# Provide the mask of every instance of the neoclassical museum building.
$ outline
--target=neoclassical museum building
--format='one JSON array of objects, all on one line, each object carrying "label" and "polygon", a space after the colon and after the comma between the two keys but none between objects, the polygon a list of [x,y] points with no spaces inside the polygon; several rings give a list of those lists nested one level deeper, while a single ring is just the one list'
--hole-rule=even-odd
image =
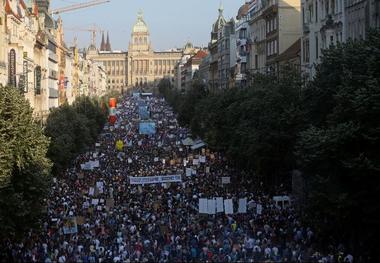
[{"label": "neoclassical museum building", "polygon": [[128,47],[128,51],[116,51],[111,49],[111,45],[108,34],[106,42],[104,40],[104,34],[102,37],[102,42],[99,49],[96,46],[92,45],[87,49],[86,56],[91,59],[103,63],[108,77],[108,88],[122,90],[136,86],[145,86],[154,84],[163,78],[167,78],[174,82],[174,68],[177,63],[182,57],[183,51],[178,49],[166,51],[153,51],[148,27],[144,20],[142,10],[137,15],[137,20],[132,28],[131,39]]}]

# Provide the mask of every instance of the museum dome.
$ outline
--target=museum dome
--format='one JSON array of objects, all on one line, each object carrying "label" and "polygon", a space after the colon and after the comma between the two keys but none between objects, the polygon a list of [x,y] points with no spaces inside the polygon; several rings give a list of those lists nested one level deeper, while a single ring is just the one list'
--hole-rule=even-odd
[{"label": "museum dome", "polygon": [[137,21],[133,27],[132,33],[148,33],[148,28],[143,18],[143,12],[141,11],[139,11],[137,19]]}]

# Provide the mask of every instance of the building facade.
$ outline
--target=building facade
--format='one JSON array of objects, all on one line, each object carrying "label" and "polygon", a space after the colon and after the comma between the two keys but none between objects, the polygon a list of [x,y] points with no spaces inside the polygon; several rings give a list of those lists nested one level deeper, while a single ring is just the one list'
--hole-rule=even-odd
[{"label": "building facade", "polygon": [[302,12],[302,35],[301,44],[302,68],[305,76],[310,77],[314,76],[315,72],[315,66],[319,63],[322,50],[327,48],[331,45],[335,45],[339,42],[344,42],[350,39],[365,39],[367,35],[367,31],[371,28],[380,28],[380,1],[374,0],[301,0]]},{"label": "building facade", "polygon": [[223,29],[226,22],[225,17],[224,19],[223,13],[224,9],[222,5],[218,8],[219,14],[217,19],[215,23],[213,24],[211,34],[211,39],[208,46],[209,51],[210,55],[209,78],[208,88],[209,88],[211,92],[215,92],[220,89],[222,80],[221,79],[221,73],[223,72],[219,65],[224,64],[220,60],[220,48],[218,40],[222,38]]},{"label": "building facade", "polygon": [[266,72],[266,23],[265,19],[262,15],[263,10],[262,5],[262,0],[258,0],[250,3],[248,13],[249,11],[249,22],[251,46],[250,49],[249,69],[253,72],[259,72],[263,73]]},{"label": "building facade", "polygon": [[3,85],[3,83],[7,83],[7,79],[8,75],[6,66],[7,60],[7,54],[5,49],[6,45],[6,38],[4,37],[6,34],[6,22],[5,24],[6,17],[5,6],[3,2],[1,2],[0,11],[0,85]]},{"label": "building facade", "polygon": [[181,58],[176,64],[174,67],[174,85],[177,90],[181,90],[183,86],[182,79],[183,81],[182,71],[183,73],[183,68],[189,59],[197,53],[200,49],[201,48],[198,48],[194,47],[192,43],[188,42],[183,49],[182,57]]},{"label": "building facade", "polygon": [[323,1],[317,0],[301,0],[302,14],[301,19],[302,27],[302,37],[301,41],[302,57],[301,61],[304,74],[308,77],[315,75],[315,66],[320,62],[321,50],[337,43],[344,41],[346,37],[344,27],[344,5],[343,0],[327,0]]},{"label": "building facade", "polygon": [[123,92],[125,88],[138,86],[141,87],[157,84],[160,79],[167,78],[174,84],[175,66],[182,56],[182,50],[154,51],[151,44],[149,29],[143,17],[143,12],[138,13],[137,20],[132,29],[131,38],[128,48],[128,52],[122,51],[110,51],[111,45],[108,36],[106,43],[102,38],[101,50],[97,50],[95,46],[91,45],[88,49],[86,56],[89,59],[103,63],[108,76],[108,88],[119,90]]},{"label": "building facade", "polygon": [[43,78],[47,70],[46,47],[46,40],[45,35],[40,29],[40,23],[38,11],[36,4],[27,6],[24,1],[13,1],[5,0],[2,7],[4,11],[5,18],[3,22],[5,27],[4,34],[1,38],[5,40],[0,48],[2,49],[0,54],[7,57],[6,62],[6,70],[7,78],[2,77],[2,85],[8,85],[19,89],[30,103],[35,115],[45,115],[48,110],[48,94]]},{"label": "building facade", "polygon": [[107,89],[112,90],[117,90],[123,92],[128,85],[127,67],[127,58],[128,60],[127,52],[121,51],[101,51],[97,50],[95,46],[91,45],[87,51],[86,58],[94,61],[102,63],[105,71],[108,77],[107,80]]},{"label": "building facade", "polygon": [[278,72],[281,65],[288,64],[293,64],[300,65],[300,49],[299,40],[301,36],[301,28],[300,23],[301,17],[300,6],[300,2],[296,0],[269,0],[267,1],[259,0],[248,2],[248,8],[247,17],[249,26],[248,53],[247,71],[251,74],[256,73],[260,73],[265,74]]},{"label": "building facade", "polygon": [[182,82],[182,88],[185,90],[190,89],[193,81],[194,75],[199,69],[199,67],[202,61],[207,55],[207,51],[201,50],[199,50],[196,54],[190,57],[185,64],[182,69],[182,78],[181,76]]},{"label": "building facade", "polygon": [[234,73],[234,77],[235,81],[237,87],[241,86],[245,86],[247,81],[247,72],[249,63],[250,53],[250,41],[249,34],[250,36],[249,17],[249,6],[251,1],[246,1],[245,4],[240,7],[236,19],[237,19],[235,31],[236,37],[236,57],[235,61],[236,61]]},{"label": "building facade", "polygon": [[162,78],[168,78],[174,85],[174,70],[175,66],[180,60],[182,56],[182,50],[157,51],[153,51],[148,27],[144,20],[141,10],[138,15],[137,20],[132,29],[131,39],[128,50],[128,82],[130,86],[143,86],[155,84]]}]

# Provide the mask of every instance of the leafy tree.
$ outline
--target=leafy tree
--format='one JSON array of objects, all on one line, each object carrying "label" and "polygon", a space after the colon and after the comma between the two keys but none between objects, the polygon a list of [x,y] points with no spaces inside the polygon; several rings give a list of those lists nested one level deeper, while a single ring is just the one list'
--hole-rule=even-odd
[{"label": "leafy tree", "polygon": [[293,152],[298,134],[302,128],[304,116],[301,107],[301,84],[298,73],[287,67],[279,77],[259,75],[254,76],[254,86],[241,89],[228,89],[215,94],[208,94],[200,82],[195,81],[189,91],[183,95],[177,96],[175,102],[170,100],[175,92],[171,88],[161,89],[171,105],[175,104],[180,123],[191,126],[193,134],[202,137],[214,149],[226,152],[240,167],[256,171],[263,181],[269,185],[289,179],[289,171],[295,167],[295,158]]},{"label": "leafy tree", "polygon": [[77,155],[93,144],[94,144],[106,120],[106,116],[105,111],[101,108],[100,103],[87,97],[80,97],[71,105],[65,104],[53,110],[50,114],[48,118],[45,130],[45,134],[51,138],[51,142],[48,153],[49,158],[54,162],[53,170],[54,174],[62,173],[64,170]]},{"label": "leafy tree", "polygon": [[305,90],[304,107],[310,124],[309,128],[302,132],[298,143],[296,152],[303,170],[310,184],[311,193],[309,202],[311,217],[322,233],[330,233],[339,240],[350,240],[351,247],[359,254],[374,252],[380,226],[380,206],[377,198],[380,188],[380,124],[379,120],[380,112],[380,32],[372,32],[367,40],[345,43],[331,48],[325,51],[315,79]]},{"label": "leafy tree", "polygon": [[44,210],[43,201],[47,194],[51,164],[46,156],[49,144],[49,139],[45,137],[41,128],[34,121],[32,117],[32,110],[29,104],[16,88],[8,87],[4,87],[0,86],[0,234],[0,238],[9,237],[15,235],[21,235],[31,227],[35,227],[40,217]]}]

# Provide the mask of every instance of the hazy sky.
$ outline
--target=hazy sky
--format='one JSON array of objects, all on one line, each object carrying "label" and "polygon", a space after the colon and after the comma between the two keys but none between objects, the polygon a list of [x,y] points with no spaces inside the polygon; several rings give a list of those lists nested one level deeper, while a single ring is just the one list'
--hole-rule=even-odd
[{"label": "hazy sky", "polygon": [[[103,30],[109,31],[112,49],[117,50],[127,50],[132,28],[137,18],[137,14],[140,9],[144,11],[144,19],[148,26],[150,31],[152,43],[154,50],[164,50],[177,47],[182,47],[189,39],[194,45],[201,46],[206,46],[210,38],[210,32],[213,24],[218,16],[218,8],[220,4],[220,0],[111,0],[111,2],[83,9],[61,14],[65,28],[90,28],[94,23]],[[74,37],[77,34],[79,47],[87,47],[91,41],[91,37],[89,32],[73,31],[65,30],[65,38],[68,46],[72,45]],[[243,0],[221,0],[224,7],[224,16],[228,21],[231,17],[235,17],[239,8],[245,1]],[[83,2],[87,2],[90,0],[52,0],[51,8],[62,7],[73,4]],[[101,39],[100,33],[97,37],[97,46],[99,47]]]}]

